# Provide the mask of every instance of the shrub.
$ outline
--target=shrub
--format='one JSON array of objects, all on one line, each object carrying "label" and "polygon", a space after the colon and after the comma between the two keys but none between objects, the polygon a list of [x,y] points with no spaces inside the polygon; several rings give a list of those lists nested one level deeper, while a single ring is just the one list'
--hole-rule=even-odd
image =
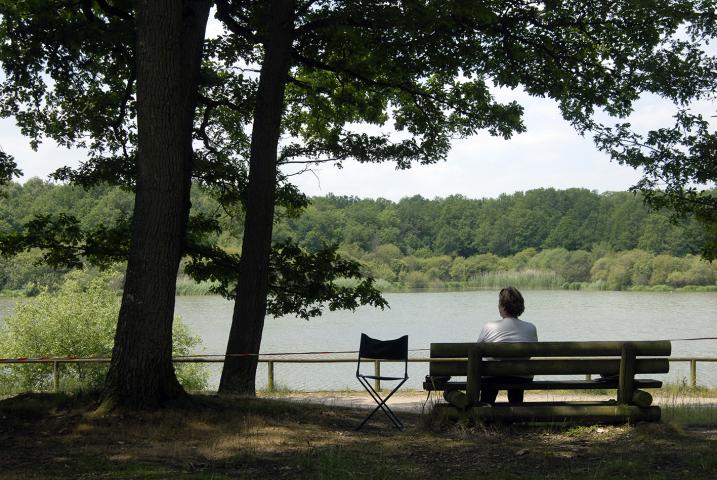
[{"label": "shrub", "polygon": [[398,259],[402,257],[402,253],[400,249],[396,246],[392,244],[386,244],[384,245],[380,245],[374,249],[373,253],[373,257],[378,261],[382,263],[389,264],[393,260]]},{"label": "shrub", "polygon": [[411,271],[402,276],[401,280],[403,284],[407,287],[412,288],[427,288],[429,285],[429,281],[423,273],[415,271]]},{"label": "shrub", "polygon": [[500,258],[490,252],[486,254],[481,254],[470,257],[466,259],[466,264],[468,271],[469,278],[474,277],[486,272],[496,271],[498,269]]},{"label": "shrub", "polygon": [[669,255],[664,254],[655,256],[652,262],[652,271],[649,284],[652,285],[657,285],[666,284],[668,276],[673,272],[680,271],[685,268],[684,263],[685,263],[684,259],[677,258]]},{"label": "shrub", "polygon": [[37,262],[41,257],[40,251],[35,250],[26,252],[22,252],[12,257],[0,259],[0,289],[10,292],[22,293],[27,296],[33,296],[38,294],[43,288],[51,290],[55,290],[62,283],[62,279],[67,270],[63,269],[55,269],[44,264],[38,264]]},{"label": "shrub", "polygon": [[[119,295],[107,285],[115,280],[115,274],[103,273],[87,282],[87,274],[80,272],[71,272],[55,294],[45,291],[24,303],[18,304],[15,311],[0,327],[0,355],[6,357],[107,357],[111,355],[120,302]],[[0,376],[6,388],[26,390],[42,390],[48,388],[52,381],[52,367],[45,364],[7,365]],[[62,365],[61,379],[64,385],[88,389],[96,388],[101,385],[107,370],[108,364],[79,364],[69,363]],[[177,317],[173,328],[174,355],[190,355],[200,344],[200,339],[190,333]],[[177,374],[184,387],[192,390],[206,388],[206,376],[205,369],[195,364],[176,364]]]}]

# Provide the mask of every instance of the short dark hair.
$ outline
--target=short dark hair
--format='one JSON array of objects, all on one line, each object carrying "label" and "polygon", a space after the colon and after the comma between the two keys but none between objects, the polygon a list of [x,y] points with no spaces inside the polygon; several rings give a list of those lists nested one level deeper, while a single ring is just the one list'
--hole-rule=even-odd
[{"label": "short dark hair", "polygon": [[509,315],[516,317],[520,316],[525,311],[523,295],[514,287],[510,286],[502,289],[499,294],[499,306],[503,308]]}]

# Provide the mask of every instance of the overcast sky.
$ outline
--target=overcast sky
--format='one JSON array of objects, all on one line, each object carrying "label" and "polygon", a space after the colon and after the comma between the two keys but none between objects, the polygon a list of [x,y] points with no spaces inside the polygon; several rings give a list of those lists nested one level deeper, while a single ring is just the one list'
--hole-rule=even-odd
[{"label": "overcast sky", "polygon": [[[363,165],[347,161],[341,170],[327,164],[315,167],[313,171],[292,177],[293,182],[311,196],[333,194],[396,200],[418,194],[428,198],[459,194],[472,198],[495,197],[501,194],[544,187],[564,188],[579,187],[601,192],[625,190],[637,182],[641,175],[632,168],[610,162],[609,157],[597,151],[591,139],[581,137],[561,117],[556,104],[552,100],[532,98],[520,91],[497,90],[493,93],[500,102],[516,100],[525,107],[524,120],[528,131],[507,141],[484,133],[455,142],[446,162],[398,171],[391,164]],[[83,152],[58,148],[52,141],[46,141],[35,153],[29,148],[27,139],[20,134],[12,119],[0,119],[0,148],[14,157],[24,173],[23,182],[32,177],[47,178],[48,174],[64,165],[77,166],[83,159]],[[639,131],[673,125],[674,106],[658,98],[648,96],[635,104],[635,111],[629,120]],[[695,110],[715,119],[715,103],[701,102]],[[222,25],[212,18],[208,24],[207,37],[214,37],[222,32]],[[717,47],[711,45],[705,47],[710,54],[717,54]]]},{"label": "overcast sky", "polygon": [[[525,106],[525,120],[527,132],[506,140],[483,133],[467,139],[455,141],[447,161],[425,166],[416,166],[409,170],[397,171],[392,164],[368,165],[346,162],[342,170],[328,164],[315,167],[314,171],[293,177],[293,181],[306,193],[313,196],[332,194],[396,200],[418,194],[428,198],[459,194],[472,198],[495,197],[501,194],[544,187],[566,188],[579,187],[601,192],[627,189],[637,181],[640,172],[609,161],[608,156],[597,151],[591,139],[579,136],[561,117],[555,103],[545,99],[536,99],[516,91],[495,91],[496,97],[502,101],[517,100]],[[46,178],[49,173],[64,165],[77,166],[83,159],[83,152],[60,148],[50,141],[45,141],[35,153],[29,148],[27,139],[20,134],[12,119],[1,119],[0,124],[0,146],[7,153],[13,155],[24,173],[22,182],[32,177]],[[672,105],[655,98],[646,98],[637,103],[635,113],[630,119],[636,127],[647,128],[671,125]],[[703,112],[714,115],[714,105],[703,104]]]}]

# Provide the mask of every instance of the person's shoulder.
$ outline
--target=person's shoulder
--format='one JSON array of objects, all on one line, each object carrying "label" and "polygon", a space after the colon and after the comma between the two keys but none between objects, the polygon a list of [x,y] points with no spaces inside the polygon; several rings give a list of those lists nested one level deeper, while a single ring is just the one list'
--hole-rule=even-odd
[{"label": "person's shoulder", "polygon": [[490,321],[485,323],[482,328],[478,338],[478,342],[481,342],[487,340],[491,337],[495,335],[499,328],[499,324],[500,320],[496,321]]},{"label": "person's shoulder", "polygon": [[525,324],[532,326],[536,326],[532,322],[520,319],[519,320]]},{"label": "person's shoulder", "polygon": [[520,320],[524,325],[527,328],[532,331],[537,332],[537,328],[536,325],[530,322],[522,320]]},{"label": "person's shoulder", "polygon": [[500,327],[502,320],[503,319],[499,319],[497,320],[489,321],[484,324],[483,329],[483,330],[488,331],[496,329]]},{"label": "person's shoulder", "polygon": [[535,324],[531,322],[524,320],[518,320],[521,322],[525,325],[533,328],[534,329],[536,328]]}]

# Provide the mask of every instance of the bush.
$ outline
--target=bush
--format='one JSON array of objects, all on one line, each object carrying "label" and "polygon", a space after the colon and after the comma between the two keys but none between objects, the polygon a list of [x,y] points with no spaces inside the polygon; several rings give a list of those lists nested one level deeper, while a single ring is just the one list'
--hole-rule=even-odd
[{"label": "bush", "polygon": [[402,276],[401,281],[406,287],[413,288],[427,288],[429,285],[429,280],[422,272],[412,271]]},{"label": "bush", "polygon": [[36,250],[22,252],[12,257],[0,259],[0,289],[9,292],[19,293],[26,296],[35,296],[43,289],[56,290],[62,282],[63,276],[67,271],[66,269],[55,269],[44,264],[37,263],[41,258],[40,252]]},{"label": "bush", "polygon": [[[87,274],[80,272],[71,272],[56,293],[44,292],[24,303],[18,304],[14,314],[6,319],[4,324],[0,326],[0,357],[107,357],[111,355],[120,302],[119,295],[107,285],[115,281],[115,274],[103,273],[87,281]],[[47,389],[52,383],[52,366],[44,364],[5,365],[0,376],[6,389],[37,390]],[[65,387],[93,389],[102,385],[108,364],[69,364],[62,364],[61,379]],[[173,355],[190,355],[200,344],[200,339],[190,333],[177,317],[173,331]],[[204,368],[194,364],[182,364],[176,366],[178,377],[185,388],[192,390],[205,388],[207,376]]]}]

